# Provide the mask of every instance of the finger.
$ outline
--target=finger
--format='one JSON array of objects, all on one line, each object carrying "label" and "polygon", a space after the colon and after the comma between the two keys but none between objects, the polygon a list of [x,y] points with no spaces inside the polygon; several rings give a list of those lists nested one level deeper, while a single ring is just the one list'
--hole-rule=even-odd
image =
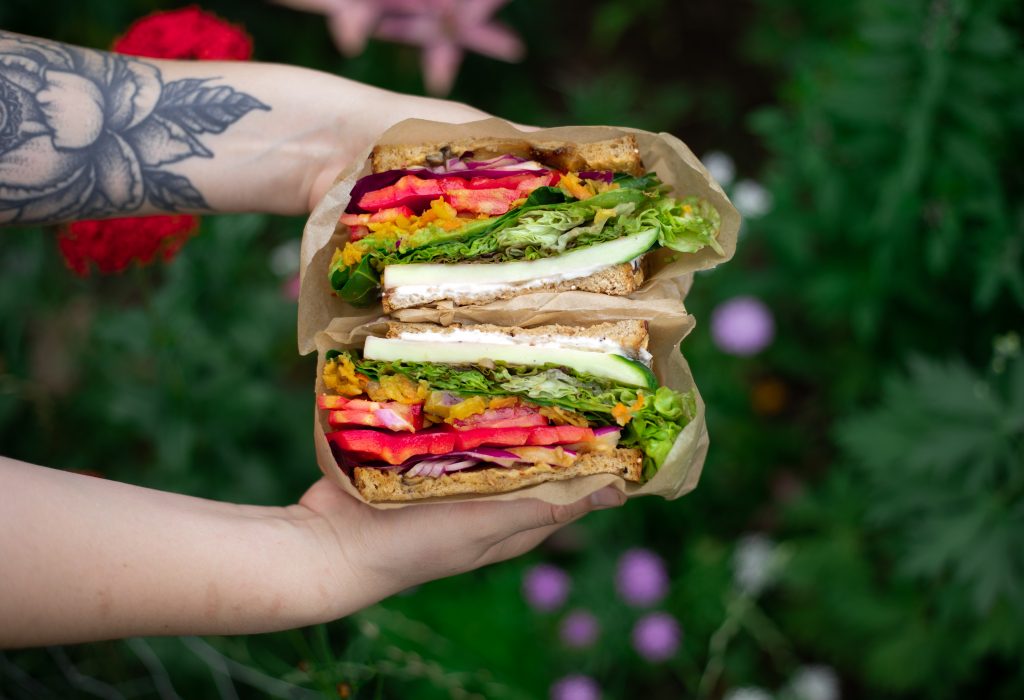
[{"label": "finger", "polygon": [[[556,532],[570,523],[541,527],[516,533],[496,544],[489,550],[483,563],[494,563],[517,557],[535,548]],[[573,522],[583,517],[586,513],[577,517]]]},{"label": "finger", "polygon": [[613,487],[609,486],[573,503],[562,505],[556,505],[535,499],[526,499],[508,503],[508,508],[498,512],[489,512],[490,532],[499,539],[504,539],[516,533],[546,527],[564,525],[591,511],[621,506],[626,500],[625,494]]}]

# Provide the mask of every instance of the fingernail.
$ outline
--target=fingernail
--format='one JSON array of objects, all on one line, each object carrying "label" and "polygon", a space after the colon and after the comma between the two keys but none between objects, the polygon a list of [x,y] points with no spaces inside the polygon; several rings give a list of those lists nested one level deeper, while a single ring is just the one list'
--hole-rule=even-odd
[{"label": "fingernail", "polygon": [[598,509],[617,507],[622,505],[626,500],[625,494],[613,487],[606,487],[590,495],[590,500],[593,506]]}]

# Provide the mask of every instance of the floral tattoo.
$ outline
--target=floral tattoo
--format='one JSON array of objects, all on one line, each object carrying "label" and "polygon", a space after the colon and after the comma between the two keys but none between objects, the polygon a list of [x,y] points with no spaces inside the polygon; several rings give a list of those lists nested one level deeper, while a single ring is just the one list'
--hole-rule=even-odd
[{"label": "floral tattoo", "polygon": [[271,110],[256,98],[227,86],[209,85],[213,79],[183,79],[164,83],[159,69],[150,63],[128,57],[28,38],[0,30],[0,223],[43,223],[79,218],[95,218],[136,211],[146,203],[165,211],[209,209],[204,197],[187,178],[166,170],[166,166],[191,157],[212,158],[213,154],[198,138],[205,133],[220,134],[252,110]]}]

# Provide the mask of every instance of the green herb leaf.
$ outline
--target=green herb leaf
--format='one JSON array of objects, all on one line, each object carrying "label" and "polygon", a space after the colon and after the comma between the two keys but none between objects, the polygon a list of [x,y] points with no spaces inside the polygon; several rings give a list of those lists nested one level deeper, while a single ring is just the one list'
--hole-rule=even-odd
[{"label": "green herb leaf", "polygon": [[378,296],[379,282],[379,276],[372,266],[371,256],[365,255],[357,267],[350,275],[344,286],[339,292],[339,296],[355,306],[364,306],[369,304]]}]

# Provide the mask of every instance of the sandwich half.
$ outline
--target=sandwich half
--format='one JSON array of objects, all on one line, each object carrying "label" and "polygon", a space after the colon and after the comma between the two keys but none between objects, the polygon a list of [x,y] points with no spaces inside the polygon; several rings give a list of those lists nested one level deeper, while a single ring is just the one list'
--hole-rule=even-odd
[{"label": "sandwich half", "polygon": [[634,136],[583,144],[485,139],[461,142],[378,146],[370,156],[372,173],[357,181],[340,222],[348,231],[347,242],[336,250],[328,272],[334,292],[350,303],[363,306],[381,296],[385,312],[448,301],[458,305],[479,304],[530,292],[572,289],[627,296],[644,282],[644,255],[660,247],[691,254],[707,246],[721,252],[717,239],[720,215],[708,201],[694,197],[674,198],[654,174],[646,171]]},{"label": "sandwich half", "polygon": [[645,321],[627,321],[586,326],[549,325],[529,329],[484,325],[447,325],[390,323],[386,338],[368,337],[362,350],[330,351],[326,353],[318,405],[329,428],[326,435],[338,461],[368,502],[399,502],[439,496],[501,493],[548,481],[608,473],[638,484],[650,478],[664,462],[679,433],[696,414],[696,396],[660,386],[653,372]]}]

